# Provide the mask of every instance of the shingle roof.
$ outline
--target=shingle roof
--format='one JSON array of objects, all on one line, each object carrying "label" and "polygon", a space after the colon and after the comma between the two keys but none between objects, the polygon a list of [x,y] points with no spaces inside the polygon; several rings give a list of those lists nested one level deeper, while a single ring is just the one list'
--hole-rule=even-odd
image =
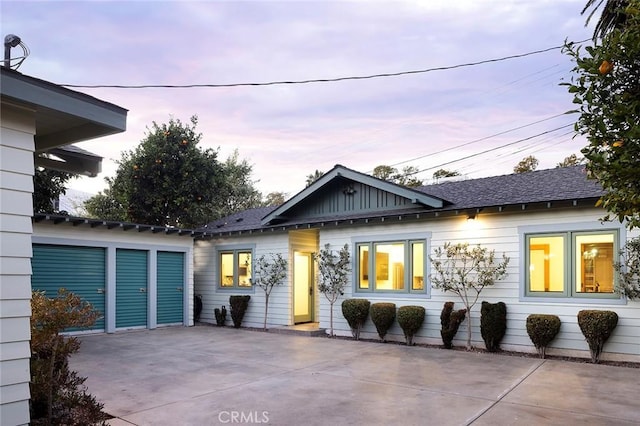
[{"label": "shingle roof", "polygon": [[[382,215],[389,216],[411,213],[483,209],[491,207],[504,207],[516,205],[594,199],[604,195],[604,191],[596,181],[587,179],[585,166],[573,166],[524,173],[496,176],[470,180],[452,181],[417,188],[420,192],[448,201],[442,208],[412,208],[404,210],[378,212],[374,215],[360,212],[354,214],[328,217],[308,218],[298,220],[294,218],[275,227],[291,226],[314,223],[360,219]],[[261,219],[277,208],[272,206],[247,210],[210,223],[199,230],[209,233],[230,233],[253,230],[268,229],[274,227],[261,225]]]}]

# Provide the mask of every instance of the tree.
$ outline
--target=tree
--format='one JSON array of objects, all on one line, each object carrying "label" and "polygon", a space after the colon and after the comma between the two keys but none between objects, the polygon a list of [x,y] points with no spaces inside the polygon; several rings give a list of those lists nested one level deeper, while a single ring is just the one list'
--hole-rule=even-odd
[{"label": "tree", "polygon": [[618,280],[615,284],[615,289],[617,293],[631,300],[635,300],[640,299],[640,236],[627,241],[624,247],[620,252],[621,261],[614,263],[614,268],[618,274]]},{"label": "tree", "polygon": [[33,202],[34,213],[58,213],[60,210],[55,208],[54,202],[60,198],[60,196],[66,193],[66,183],[75,175],[70,173],[38,167],[35,171],[33,181],[34,185]]},{"label": "tree", "polygon": [[602,38],[615,29],[620,28],[626,24],[627,18],[626,14],[622,12],[628,7],[630,2],[627,0],[605,0],[592,0],[588,0],[581,13],[584,14],[588,9],[593,8],[587,18],[585,26],[586,24],[587,26],[591,19],[603,3],[605,4],[598,22],[594,30],[594,41],[598,38]]},{"label": "tree", "polygon": [[351,269],[349,247],[346,243],[337,254],[331,250],[331,246],[328,242],[319,253],[314,253],[314,259],[317,263],[319,272],[318,286],[320,293],[324,294],[330,304],[330,335],[334,337],[333,316],[333,311],[334,305],[338,298],[344,294],[344,289],[348,282],[349,276]]},{"label": "tree", "polygon": [[480,246],[471,247],[466,243],[453,244],[446,242],[443,247],[439,247],[434,250],[434,256],[429,256],[433,272],[430,276],[433,288],[451,292],[458,295],[462,301],[469,315],[467,322],[467,350],[471,350],[471,309],[476,303],[480,294],[485,287],[494,285],[496,281],[505,278],[509,259],[503,254],[502,262],[496,263],[495,250],[489,250]]},{"label": "tree", "polygon": [[414,176],[420,171],[415,166],[406,166],[400,171],[393,167],[386,165],[379,165],[374,168],[372,175],[373,176],[379,179],[395,183],[396,184],[409,187],[417,187],[423,185],[423,181]]},{"label": "tree", "polygon": [[316,169],[314,173],[308,175],[307,174],[305,187],[310,187],[313,183],[324,175],[324,172],[320,171]]},{"label": "tree", "polygon": [[108,189],[86,203],[87,212],[94,217],[156,225],[191,228],[201,226],[210,221],[235,212],[260,205],[261,196],[253,187],[249,177],[251,166],[245,161],[239,161],[237,151],[223,164],[218,161],[218,152],[212,149],[201,150],[198,145],[203,136],[196,132],[197,119],[194,115],[190,125],[173,118],[167,123],[160,125],[154,122],[144,138],[136,149],[122,154],[115,177],[107,179]]},{"label": "tree", "polygon": [[578,165],[583,164],[584,160],[584,158],[580,158],[575,154],[571,154],[570,156],[566,157],[565,158],[562,162],[557,163],[556,168],[569,167]]},{"label": "tree", "polygon": [[628,0],[625,8],[618,6],[616,13],[623,15],[613,27],[608,26],[600,42],[584,47],[566,43],[564,51],[575,61],[571,82],[567,83],[568,91],[574,95],[573,102],[579,106],[579,117],[575,126],[576,133],[587,136],[588,144],[581,152],[585,156],[588,176],[599,181],[606,193],[599,202],[608,212],[605,221],[615,217],[622,222],[626,220],[629,228],[640,227],[640,168],[638,164],[640,157],[640,71],[640,0]]},{"label": "tree", "polygon": [[434,172],[432,176],[434,180],[438,180],[442,178],[454,177],[462,175],[457,171],[452,171],[444,169],[440,169],[435,172]]},{"label": "tree", "polygon": [[281,192],[271,192],[264,197],[263,206],[278,206],[284,203],[286,199],[287,195],[287,193]]},{"label": "tree", "polygon": [[538,166],[539,162],[536,157],[530,155],[521,160],[514,168],[513,171],[517,174],[529,172],[536,170],[537,166]]},{"label": "tree", "polygon": [[287,276],[287,260],[283,258],[281,254],[270,254],[270,259],[265,255],[260,256],[256,261],[252,281],[255,285],[261,288],[265,293],[265,302],[264,323],[263,327],[266,332],[267,326],[267,319],[269,299],[271,293],[274,287],[282,285]]}]

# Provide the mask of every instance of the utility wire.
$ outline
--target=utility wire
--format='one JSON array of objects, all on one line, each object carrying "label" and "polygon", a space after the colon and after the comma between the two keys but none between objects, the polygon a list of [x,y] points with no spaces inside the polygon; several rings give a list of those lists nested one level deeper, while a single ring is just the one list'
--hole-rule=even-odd
[{"label": "utility wire", "polygon": [[[193,88],[223,88],[234,87],[257,86],[287,85],[296,84],[322,83],[355,80],[360,80],[400,76],[425,73],[436,71],[448,70],[467,67],[525,57],[563,48],[565,45],[561,45],[514,55],[461,64],[424,69],[403,71],[391,73],[384,73],[356,76],[317,79],[297,80],[289,80],[265,82],[241,83],[217,84],[198,84],[176,85],[156,85],[152,84],[144,85],[92,85],[58,84],[61,86],[71,88],[106,88],[129,89],[165,88],[170,89]],[[570,43],[580,43],[588,41],[589,39],[579,41]]]}]

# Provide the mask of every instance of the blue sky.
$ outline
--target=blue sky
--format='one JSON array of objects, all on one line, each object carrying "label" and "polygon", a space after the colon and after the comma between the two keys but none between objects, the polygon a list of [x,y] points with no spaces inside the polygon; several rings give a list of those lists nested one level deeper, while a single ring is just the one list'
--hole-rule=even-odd
[{"label": "blue sky", "polygon": [[[364,1],[259,1],[163,1],[96,2],[92,1],[0,1],[2,35],[17,33],[32,51],[18,71],[60,84],[170,84],[219,84],[326,78],[396,72],[454,65],[518,54],[590,38],[594,24],[586,29],[580,12],[586,0]],[[524,58],[444,71],[358,81],[257,87],[174,89],[75,89],[129,109],[127,132],[79,145],[104,157],[102,176],[72,181],[71,188],[94,193],[104,188],[104,177],[114,175],[121,152],[136,147],[152,121],[165,122],[172,116],[188,123],[189,116],[198,115],[203,148],[219,148],[221,161],[237,149],[241,158],[253,163],[253,178],[261,192],[283,191],[292,195],[303,189],[306,176],[316,170],[327,171],[337,163],[367,173],[380,164],[417,167],[426,181],[441,164],[470,178],[510,173],[516,163],[529,154],[540,159],[540,169],[551,167],[586,144],[583,138],[573,138],[568,127],[528,141],[516,141],[572,123],[577,116],[560,116],[526,128],[476,142],[469,142],[554,116],[573,108],[571,97],[559,83],[570,78],[571,61],[557,50]],[[508,147],[481,153],[511,143]]]}]

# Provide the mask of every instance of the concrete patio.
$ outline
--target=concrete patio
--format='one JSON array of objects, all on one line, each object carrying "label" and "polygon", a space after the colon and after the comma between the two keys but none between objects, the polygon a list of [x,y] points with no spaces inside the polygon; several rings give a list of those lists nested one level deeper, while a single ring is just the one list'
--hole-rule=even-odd
[{"label": "concrete patio", "polygon": [[425,425],[497,425],[640,424],[640,369],[428,348],[317,337],[297,336],[204,326],[187,328],[177,327],[102,335],[83,336],[80,352],[72,357],[71,367],[87,378],[88,390],[105,404],[105,412],[115,416],[110,425],[204,425],[227,424],[318,425],[375,425],[380,424]]}]

